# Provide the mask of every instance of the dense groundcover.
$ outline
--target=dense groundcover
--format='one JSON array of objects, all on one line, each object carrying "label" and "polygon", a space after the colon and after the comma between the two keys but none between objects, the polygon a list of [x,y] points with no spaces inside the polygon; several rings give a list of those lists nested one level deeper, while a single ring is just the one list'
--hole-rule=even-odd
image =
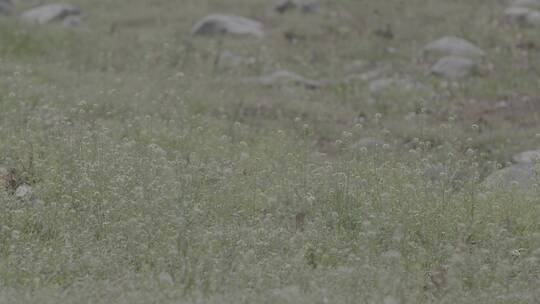
[{"label": "dense groundcover", "polygon": [[[55,20],[43,25],[30,25],[18,16],[36,4],[16,0],[0,19],[0,303],[540,303],[540,205],[537,161],[511,156],[540,146],[538,103],[538,28],[512,20],[506,5],[489,1],[320,1],[317,5],[297,0],[275,8],[270,1],[254,0],[209,1],[138,0],[98,1],[80,0],[70,2],[79,9],[69,23]],[[440,56],[424,46],[448,35],[475,43],[474,59],[464,59],[468,52],[443,50],[467,68],[470,60],[475,68],[457,79],[432,70]],[[254,34],[195,35],[191,27],[205,16],[216,12],[248,17],[262,24]]]}]

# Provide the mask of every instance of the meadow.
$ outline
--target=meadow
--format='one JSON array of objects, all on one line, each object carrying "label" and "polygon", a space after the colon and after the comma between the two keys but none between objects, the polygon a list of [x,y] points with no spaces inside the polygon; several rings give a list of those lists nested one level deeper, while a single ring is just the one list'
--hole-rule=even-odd
[{"label": "meadow", "polygon": [[[36,4],[18,0],[10,14],[0,17],[0,210],[0,303],[540,303],[540,199],[537,180],[523,189],[516,183],[492,187],[485,182],[493,173],[512,165],[514,154],[540,148],[540,29],[506,23],[503,13],[509,2],[486,0],[349,0],[321,1],[319,11],[308,13],[293,9],[283,14],[272,12],[272,1],[256,0],[69,0],[84,12],[82,25],[70,28],[54,22],[41,26],[25,25],[17,15]],[[448,34],[472,41],[486,53],[474,75],[452,81],[429,73],[430,59],[422,55],[424,45]],[[266,35],[262,38],[234,36],[202,37],[191,35],[192,26],[210,13],[234,14],[261,21]],[[293,82],[265,85],[248,80],[284,69],[325,84],[312,89]],[[20,185],[30,186],[32,194],[24,197],[15,194]]]}]

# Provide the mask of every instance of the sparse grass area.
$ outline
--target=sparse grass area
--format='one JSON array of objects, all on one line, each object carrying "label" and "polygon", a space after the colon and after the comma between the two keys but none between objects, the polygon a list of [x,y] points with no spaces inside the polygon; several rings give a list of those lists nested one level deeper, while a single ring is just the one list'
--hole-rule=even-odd
[{"label": "sparse grass area", "polygon": [[[68,29],[55,25],[34,28],[25,26],[12,17],[0,18],[0,167],[16,169],[19,181],[30,184],[43,205],[24,203],[5,190],[0,190],[0,303],[526,303],[540,303],[540,196],[485,188],[481,180],[516,152],[540,146],[538,93],[540,53],[536,46],[524,51],[520,43],[538,43],[539,30],[515,28],[502,23],[503,3],[485,0],[325,1],[321,13],[309,15],[294,12],[281,16],[268,16],[268,1],[166,0],[95,1],[77,0],[88,16],[83,28]],[[296,87],[270,88],[244,83],[241,78],[285,68],[317,80],[343,77],[343,66],[362,59],[372,66],[389,66],[389,76],[407,76],[428,86],[429,91],[388,90],[374,95],[365,81],[333,84],[316,91]],[[487,52],[486,64],[496,68],[453,86],[426,74],[419,52],[424,44],[443,35],[458,35],[475,42]],[[264,40],[228,38],[221,41],[188,36],[192,23],[210,12],[232,13],[263,20],[269,34]],[[229,69],[216,66],[216,58],[223,49],[254,58],[256,63]],[[354,147],[359,139],[368,137],[384,140],[387,144],[371,148]],[[396,37],[388,41],[372,33],[389,24]],[[302,38],[292,45],[283,36],[285,30]]]}]

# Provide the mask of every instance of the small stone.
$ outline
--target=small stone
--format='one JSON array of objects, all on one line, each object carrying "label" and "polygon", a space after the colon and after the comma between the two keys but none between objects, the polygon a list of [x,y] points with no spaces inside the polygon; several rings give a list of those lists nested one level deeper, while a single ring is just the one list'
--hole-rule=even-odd
[{"label": "small stone", "polygon": [[446,36],[430,43],[424,47],[424,53],[441,53],[447,55],[451,55],[470,58],[475,58],[484,57],[485,53],[482,49],[470,42],[464,39],[458,37],[450,36]]},{"label": "small stone", "polygon": [[430,68],[430,72],[435,75],[454,80],[464,78],[471,75],[476,69],[476,64],[471,59],[454,56],[448,56],[440,59]]},{"label": "small stone", "polygon": [[217,14],[213,14],[205,17],[194,25],[191,31],[191,35],[211,36],[227,34],[246,36],[252,36],[258,38],[263,38],[265,35],[262,24],[257,21],[243,17],[231,15]]},{"label": "small stone", "polygon": [[33,191],[32,187],[26,184],[21,184],[16,190],[14,194],[15,197],[20,200],[24,202],[30,203],[36,206],[43,205],[44,203],[43,201],[36,197]]},{"label": "small stone", "polygon": [[[65,4],[50,4],[48,5],[43,5],[26,11],[22,13],[21,17],[23,21],[29,24],[34,25],[43,25],[55,21],[61,21],[65,25],[73,25],[72,19],[76,17],[80,19],[82,18],[82,11],[78,8],[74,6]],[[68,20],[66,23],[66,19]]]},{"label": "small stone", "polygon": [[26,184],[21,184],[16,190],[14,196],[19,199],[27,201],[30,201],[34,196],[32,187]]}]

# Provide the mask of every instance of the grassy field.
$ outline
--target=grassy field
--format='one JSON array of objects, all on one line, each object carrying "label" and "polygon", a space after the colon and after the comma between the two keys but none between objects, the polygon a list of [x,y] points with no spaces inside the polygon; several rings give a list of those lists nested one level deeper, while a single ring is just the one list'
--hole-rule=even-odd
[{"label": "grassy field", "polygon": [[[540,196],[484,186],[485,177],[508,162],[515,153],[540,147],[540,30],[507,25],[502,17],[507,2],[487,0],[353,0],[323,1],[320,13],[268,14],[272,1],[254,0],[73,0],[86,14],[83,26],[69,29],[58,24],[30,28],[15,17],[31,4],[18,0],[13,16],[0,16],[0,167],[13,171],[16,182],[30,185],[37,199],[34,203],[16,198],[5,176],[0,194],[0,303],[540,303]],[[479,74],[455,83],[428,75],[421,53],[423,45],[448,34],[463,37],[481,47],[487,54]],[[413,80],[423,84],[421,91],[397,86],[373,93],[368,81],[333,82],[315,91],[291,85],[266,87],[241,80],[284,68],[312,79],[343,79],[347,65],[362,60],[366,71],[381,68],[387,77]],[[189,30],[201,17],[214,12],[240,15],[262,21],[267,33],[265,39],[192,37]],[[218,60],[225,50],[251,60],[247,63],[231,67]],[[358,147],[357,141],[368,138],[386,142],[375,147]],[[389,39],[375,33],[389,27],[394,37]]]}]

